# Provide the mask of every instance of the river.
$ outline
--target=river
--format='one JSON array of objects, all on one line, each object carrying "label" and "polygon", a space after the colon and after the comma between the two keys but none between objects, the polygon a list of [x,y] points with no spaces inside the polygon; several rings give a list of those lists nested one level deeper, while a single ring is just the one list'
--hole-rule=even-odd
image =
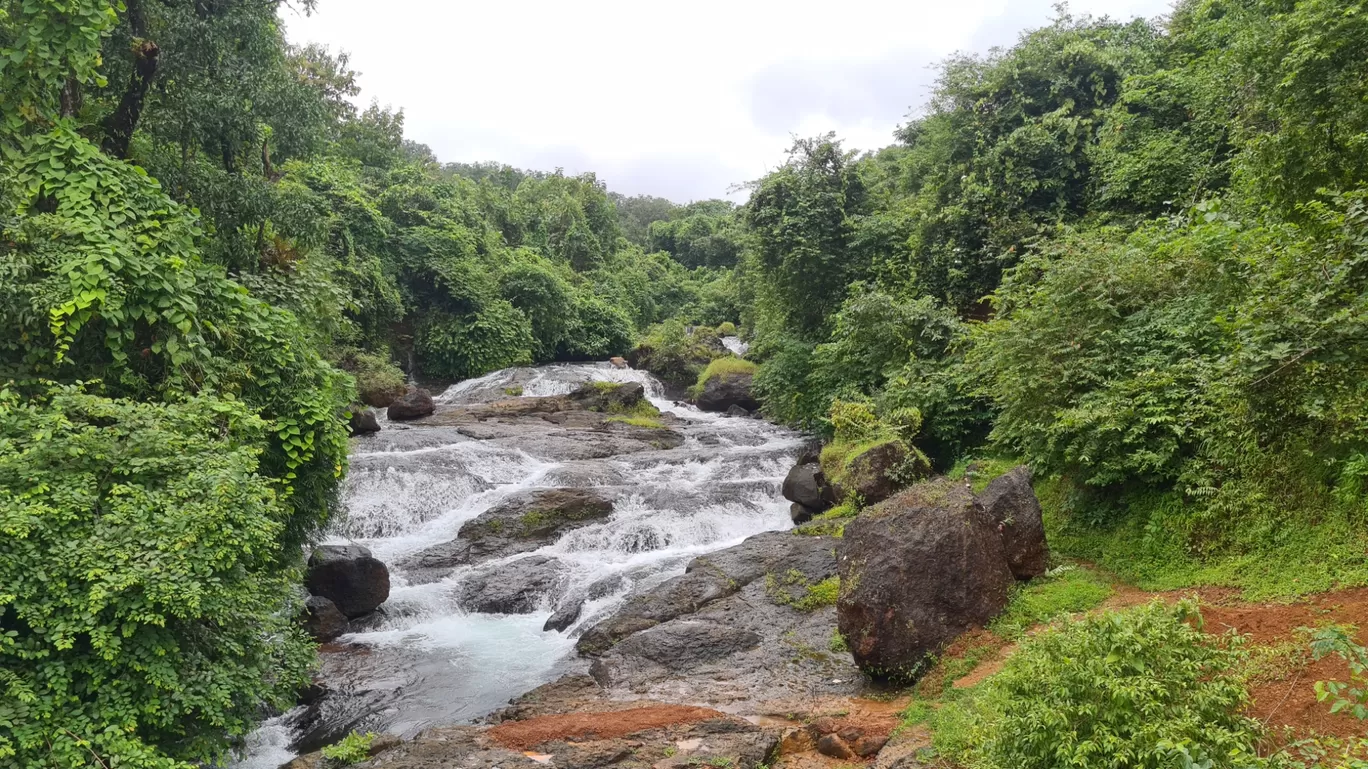
[{"label": "river", "polygon": [[[578,634],[612,612],[625,596],[679,574],[692,557],[740,543],[758,532],[790,528],[788,504],[780,495],[781,482],[804,442],[800,435],[763,421],[705,413],[667,398],[661,384],[647,374],[604,363],[508,369],[451,386],[435,399],[440,407],[500,400],[519,391],[523,397],[564,394],[589,381],[640,382],[655,406],[682,419],[683,446],[598,459],[560,459],[536,445],[471,440],[452,428],[382,422],[382,432],[353,440],[350,470],[344,490],[345,516],[332,526],[328,543],[362,543],[391,566],[392,589],[383,620],[363,632],[350,633],[323,648],[322,682],[339,696],[331,716],[356,728],[410,736],[427,727],[477,719],[530,689],[584,665],[573,652]],[[539,551],[568,563],[566,593],[618,576],[623,578],[619,589],[588,604],[580,619],[564,633],[541,629],[554,608],[550,600],[531,615],[466,614],[453,599],[470,568],[460,569],[443,580],[422,585],[407,579],[401,563],[406,556],[454,538],[461,525],[521,490],[555,487],[594,487],[615,498],[614,513],[604,521],[572,531]],[[270,720],[252,735],[237,769],[273,769],[293,757],[293,713]]]}]

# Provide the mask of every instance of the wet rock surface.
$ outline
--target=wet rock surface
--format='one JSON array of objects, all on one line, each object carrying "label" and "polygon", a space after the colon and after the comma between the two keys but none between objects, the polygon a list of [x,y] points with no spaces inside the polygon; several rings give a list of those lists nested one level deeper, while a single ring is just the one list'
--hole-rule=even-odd
[{"label": "wet rock surface", "polygon": [[905,679],[915,676],[925,658],[968,630],[985,625],[1006,606],[1014,580],[997,526],[964,482],[940,479],[919,484],[868,510],[847,523],[839,550],[839,569],[842,585],[837,607],[839,627],[861,669],[879,678]]},{"label": "wet rock surface", "polygon": [[558,559],[541,555],[531,555],[521,559],[480,568],[464,579],[459,590],[458,605],[466,611],[496,614],[526,614],[538,609],[542,604],[554,599],[561,590],[565,568]]},{"label": "wet rock surface", "polygon": [[831,507],[836,501],[834,493],[828,484],[819,462],[814,460],[797,464],[790,470],[783,483],[782,493],[785,498],[808,509],[814,514],[822,512]]},{"label": "wet rock surface", "polygon": [[762,406],[752,391],[752,374],[733,372],[713,375],[707,379],[696,400],[696,406],[705,411],[726,412],[733,407],[744,409],[747,413],[757,410]]},{"label": "wet rock surface", "polygon": [[446,576],[453,568],[536,550],[557,540],[567,532],[603,519],[613,514],[613,503],[604,493],[590,489],[574,488],[554,488],[541,490],[531,490],[515,495],[463,525],[456,540],[428,548],[407,560],[405,564],[417,581],[428,581]]}]

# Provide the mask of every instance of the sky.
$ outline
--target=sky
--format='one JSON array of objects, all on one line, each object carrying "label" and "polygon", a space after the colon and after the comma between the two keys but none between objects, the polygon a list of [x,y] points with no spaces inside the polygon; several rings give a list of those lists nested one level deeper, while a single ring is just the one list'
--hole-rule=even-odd
[{"label": "sky", "polygon": [[[894,129],[928,100],[936,63],[957,51],[980,52],[1014,43],[1022,30],[1047,23],[1053,17],[1052,0],[827,1],[789,0],[695,0],[685,3],[541,0],[321,0],[311,16],[283,10],[287,36],[295,44],[318,43],[349,53],[361,87],[360,106],[374,101],[404,112],[407,137],[429,146],[442,162],[497,161],[525,169],[596,172],[613,192],[661,196],[677,202],[744,195],[734,189],[781,164],[793,138],[835,131],[849,149],[870,150],[891,144]],[[1117,18],[1152,17],[1168,12],[1171,0],[1073,0],[1069,12]]]}]

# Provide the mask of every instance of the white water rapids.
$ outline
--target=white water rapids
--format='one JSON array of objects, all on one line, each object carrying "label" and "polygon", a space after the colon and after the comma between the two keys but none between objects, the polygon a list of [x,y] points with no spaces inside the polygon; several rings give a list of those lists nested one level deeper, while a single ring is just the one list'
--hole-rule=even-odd
[{"label": "white water rapids", "polygon": [[[384,619],[375,629],[349,634],[324,650],[323,684],[365,705],[355,727],[409,736],[425,728],[475,719],[573,668],[577,635],[610,613],[627,594],[680,573],[692,557],[734,545],[759,532],[792,526],[779,486],[802,444],[802,436],[764,421],[708,414],[666,399],[659,383],[644,373],[603,364],[564,364],[530,369],[509,369],[451,386],[435,400],[450,405],[500,400],[514,394],[540,396],[567,393],[589,380],[643,383],[653,404],[685,420],[677,429],[687,437],[682,447],[600,459],[558,461],[538,455],[537,446],[470,440],[451,428],[383,423],[379,434],[354,440],[344,499],[347,516],[336,524],[330,542],[363,544],[391,567],[392,588]],[[567,594],[616,576],[623,579],[619,590],[588,603],[578,622],[564,633],[541,630],[554,606],[526,615],[472,614],[457,608],[454,596],[470,567],[432,584],[410,584],[398,563],[425,548],[454,539],[461,526],[514,493],[533,488],[596,487],[616,498],[611,518],[572,531],[538,552],[568,563]],[[252,736],[237,769],[274,769],[293,756],[288,717],[270,720]]]}]

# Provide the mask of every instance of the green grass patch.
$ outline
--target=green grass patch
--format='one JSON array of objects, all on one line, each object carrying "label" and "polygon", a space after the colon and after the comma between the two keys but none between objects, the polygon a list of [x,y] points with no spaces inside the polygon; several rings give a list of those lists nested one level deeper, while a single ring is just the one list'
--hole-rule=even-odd
[{"label": "green grass patch", "polygon": [[955,480],[968,479],[974,493],[982,493],[992,481],[1022,464],[1018,459],[1006,457],[982,457],[961,459],[946,475]]},{"label": "green grass patch", "polygon": [[1240,589],[1247,600],[1286,600],[1331,589],[1368,585],[1368,529],[1351,515],[1331,512],[1317,515],[1307,510],[1289,510],[1277,516],[1250,514],[1219,521],[1225,542],[1211,552],[1202,552],[1193,528],[1194,508],[1174,492],[1153,492],[1128,496],[1117,510],[1090,516],[1087,509],[1067,512],[1066,490],[1058,480],[1048,479],[1034,483],[1042,505],[1049,546],[1057,554],[1093,563],[1127,583],[1145,590],[1160,591],[1202,586],[1219,586]]},{"label": "green grass patch", "polygon": [[664,429],[666,426],[660,418],[662,412],[648,401],[643,399],[629,409],[613,406],[608,413],[613,414],[604,421],[625,424],[638,427],[657,429]]},{"label": "green grass patch", "polygon": [[514,397],[518,397],[523,395],[524,389],[522,386],[511,386],[503,389],[503,394]]},{"label": "green grass patch", "polygon": [[849,651],[848,642],[838,629],[833,628],[831,637],[828,643],[829,650],[834,653],[845,653]]},{"label": "green grass patch", "polygon": [[838,597],[840,586],[839,577],[833,576],[812,584],[802,572],[792,569],[781,577],[767,573],[765,585],[767,595],[778,605],[789,606],[803,612],[811,612],[826,606],[834,605]]},{"label": "green grass patch", "polygon": [[711,361],[698,377],[697,381],[690,390],[691,397],[698,397],[702,392],[708,380],[716,376],[737,375],[754,375],[758,368],[757,364],[734,356],[717,358]]},{"label": "green grass patch", "polygon": [[1033,626],[1049,622],[1063,616],[1093,609],[1115,592],[1107,581],[1091,570],[1070,565],[1065,565],[1052,570],[1045,576],[1018,587],[1007,608],[989,627],[996,635],[1009,640],[1018,640]]},{"label": "green grass patch", "polygon": [[816,516],[811,520],[796,527],[794,533],[806,536],[821,536],[826,535],[838,537],[842,537],[845,524],[852,518],[858,515],[859,510],[854,501],[848,500]]}]

